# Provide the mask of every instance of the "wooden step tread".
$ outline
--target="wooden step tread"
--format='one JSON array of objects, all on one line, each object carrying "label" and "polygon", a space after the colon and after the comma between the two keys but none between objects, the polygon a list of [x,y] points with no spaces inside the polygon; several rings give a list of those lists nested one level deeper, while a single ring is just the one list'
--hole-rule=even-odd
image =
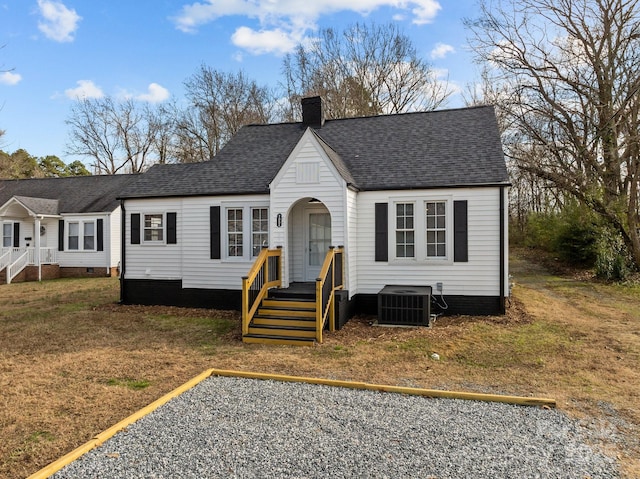
[{"label": "wooden step tread", "polygon": [[311,327],[315,327],[316,322],[315,318],[301,317],[287,317],[265,316],[258,315],[253,318],[252,324],[253,326],[268,325],[273,325]]},{"label": "wooden step tread", "polygon": [[305,346],[311,346],[315,345],[315,338],[300,338],[276,335],[248,334],[243,336],[243,342],[248,343],[282,345]]},{"label": "wooden step tread", "polygon": [[277,329],[291,331],[302,331],[306,332],[311,331],[315,331],[315,326],[307,326],[285,325],[280,325],[260,324],[256,324],[252,322],[249,326],[250,328],[271,329]]},{"label": "wooden step tread", "polygon": [[315,327],[284,326],[281,325],[250,325],[248,329],[248,333],[254,335],[270,335],[283,336],[297,338],[315,338],[316,334],[316,330]]},{"label": "wooden step tread", "polygon": [[268,308],[258,308],[257,315],[262,317],[279,318],[315,318],[316,316],[315,309],[314,311],[308,310],[297,310],[277,309],[279,310]]},{"label": "wooden step tread", "polygon": [[316,303],[315,299],[312,300],[296,299],[264,298],[261,305],[272,307],[299,308],[315,308]]}]

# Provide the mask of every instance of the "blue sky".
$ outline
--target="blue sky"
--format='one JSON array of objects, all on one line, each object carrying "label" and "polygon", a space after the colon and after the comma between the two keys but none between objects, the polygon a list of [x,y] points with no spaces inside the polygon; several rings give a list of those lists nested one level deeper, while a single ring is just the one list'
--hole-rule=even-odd
[{"label": "blue sky", "polygon": [[[477,70],[468,51],[462,19],[476,15],[475,0],[202,0],[195,2],[172,0],[0,0],[0,116],[0,128],[6,132],[0,140],[0,149],[10,152],[22,148],[35,156],[55,155],[67,162],[75,160],[64,152],[69,133],[65,122],[77,97],[94,97],[135,98],[140,101],[159,102],[169,99],[180,101],[184,94],[183,82],[203,64],[222,71],[235,72],[241,69],[260,84],[276,86],[281,79],[282,58],[292,47],[317,33],[317,29],[331,26],[340,29],[356,22],[396,22],[413,41],[420,55],[447,77],[452,87],[462,89],[476,77]],[[457,94],[452,96],[447,107],[462,106],[462,98]]]}]

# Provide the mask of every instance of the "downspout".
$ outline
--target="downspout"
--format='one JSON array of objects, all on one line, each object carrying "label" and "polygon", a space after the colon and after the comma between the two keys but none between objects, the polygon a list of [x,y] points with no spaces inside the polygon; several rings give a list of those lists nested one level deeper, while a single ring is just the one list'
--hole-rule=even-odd
[{"label": "downspout", "polygon": [[121,215],[121,243],[120,266],[120,303],[122,304],[125,302],[124,287],[126,257],[125,245],[126,243],[125,238],[126,216],[125,204],[124,199],[120,199]]},{"label": "downspout", "polygon": [[499,282],[500,286],[500,310],[502,314],[506,313],[505,283],[505,220],[504,216],[505,212],[505,187],[500,187],[499,207],[500,221],[500,237],[499,241],[500,257],[500,278]]}]

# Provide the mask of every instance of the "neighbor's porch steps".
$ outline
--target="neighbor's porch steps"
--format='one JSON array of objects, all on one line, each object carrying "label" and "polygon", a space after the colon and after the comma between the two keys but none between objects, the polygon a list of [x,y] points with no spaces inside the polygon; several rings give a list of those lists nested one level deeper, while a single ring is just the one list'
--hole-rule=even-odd
[{"label": "neighbor's porch steps", "polygon": [[249,325],[249,332],[243,338],[243,342],[252,343],[296,345],[306,345],[311,346],[315,344],[316,332],[316,304],[314,295],[304,294],[292,295],[276,290],[263,300],[256,315]]}]

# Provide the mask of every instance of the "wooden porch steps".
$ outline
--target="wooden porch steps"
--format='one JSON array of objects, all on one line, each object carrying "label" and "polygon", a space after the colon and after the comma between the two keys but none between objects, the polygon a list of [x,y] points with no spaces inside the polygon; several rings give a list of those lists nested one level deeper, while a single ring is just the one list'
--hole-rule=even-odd
[{"label": "wooden porch steps", "polygon": [[277,298],[267,297],[262,302],[255,316],[249,325],[249,332],[243,336],[243,341],[249,343],[296,345],[307,345],[311,346],[315,344],[316,333],[315,314],[316,308],[314,299],[294,297],[283,297]]}]

